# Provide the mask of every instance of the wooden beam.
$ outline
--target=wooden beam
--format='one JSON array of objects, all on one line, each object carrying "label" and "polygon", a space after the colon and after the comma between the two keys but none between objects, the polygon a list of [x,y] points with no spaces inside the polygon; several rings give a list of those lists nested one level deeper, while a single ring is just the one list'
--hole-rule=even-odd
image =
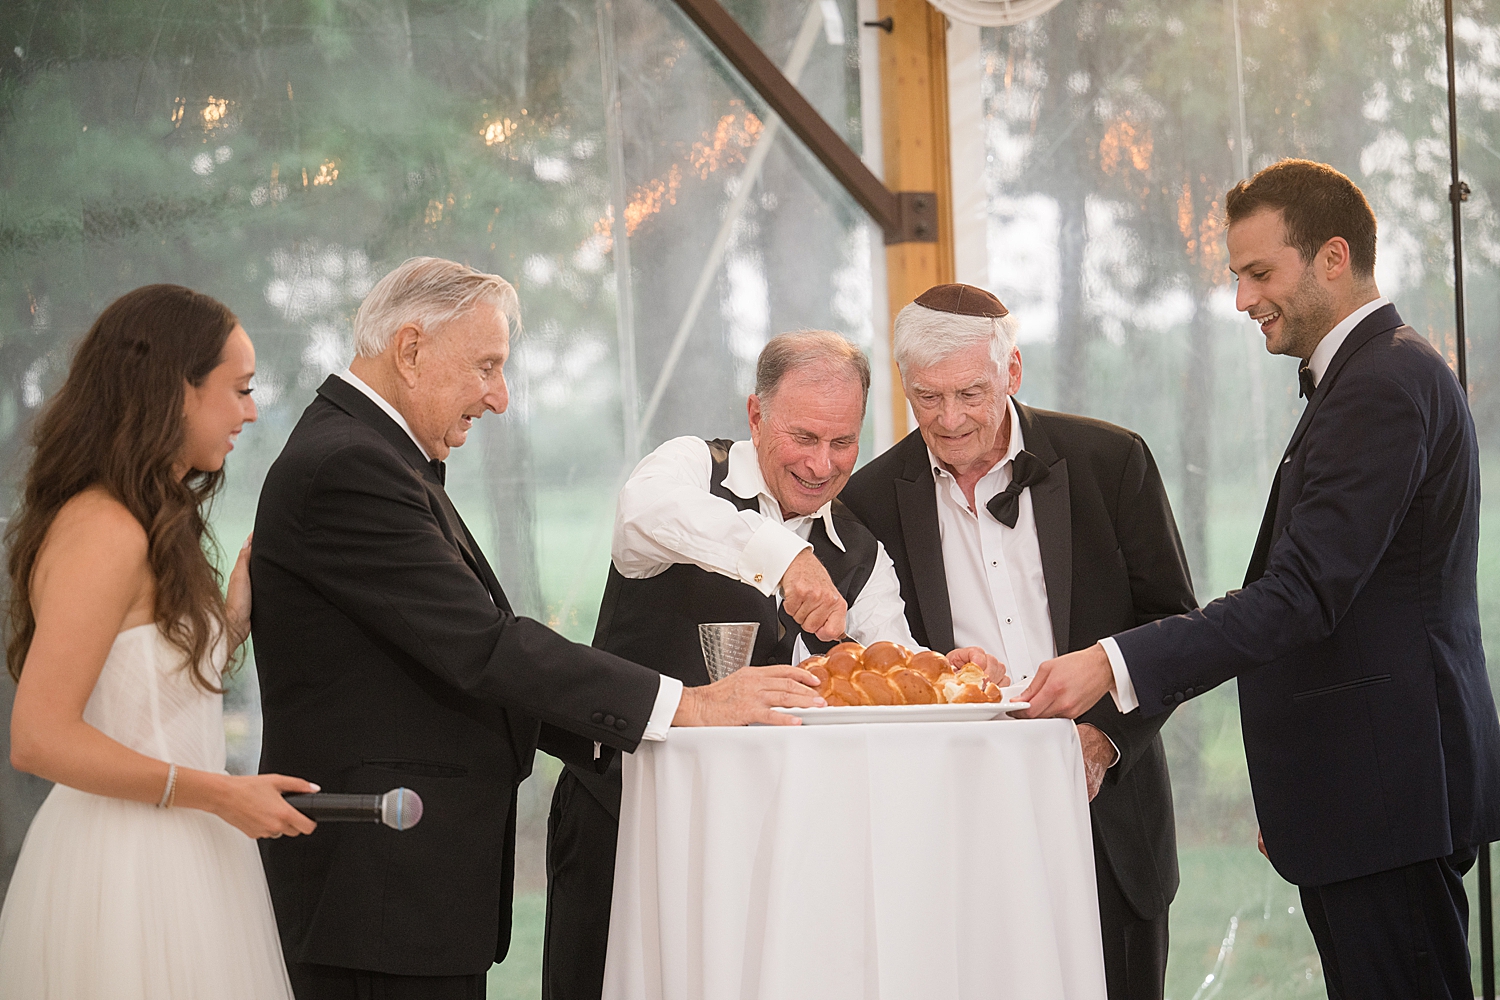
[{"label": "wooden beam", "polygon": [[678,6],[831,173],[886,233],[888,240],[901,229],[901,207],[898,196],[878,179],[781,71],[716,0],[674,0]]},{"label": "wooden beam", "polygon": [[[931,286],[955,281],[946,46],[947,18],[924,0],[881,0],[878,11],[882,18],[891,17],[892,31],[882,33],[880,45],[881,111],[885,184],[890,190],[934,192],[936,200],[936,242],[904,242],[887,245],[887,289],[892,333],[897,312]],[[892,360],[892,430],[895,441],[907,434],[907,407],[899,375]]]}]

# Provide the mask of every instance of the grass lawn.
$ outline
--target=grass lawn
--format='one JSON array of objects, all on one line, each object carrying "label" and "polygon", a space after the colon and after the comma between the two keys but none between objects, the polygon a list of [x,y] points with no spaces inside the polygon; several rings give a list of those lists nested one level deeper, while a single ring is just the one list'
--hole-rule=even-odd
[{"label": "grass lawn", "polygon": [[492,966],[488,977],[487,1000],[539,1000],[541,976],[545,895],[541,893],[517,894],[513,914],[513,930],[510,950],[505,962]]}]

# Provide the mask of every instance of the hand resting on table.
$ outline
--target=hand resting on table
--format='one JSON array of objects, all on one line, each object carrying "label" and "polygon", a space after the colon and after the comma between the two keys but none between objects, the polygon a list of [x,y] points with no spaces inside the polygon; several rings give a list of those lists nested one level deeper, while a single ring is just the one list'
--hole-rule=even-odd
[{"label": "hand resting on table", "polygon": [[825,707],[826,703],[817,693],[817,677],[805,670],[785,664],[742,668],[720,681],[706,686],[684,688],[672,726],[733,726],[751,724],[798,725],[802,720],[786,713],[773,711],[775,707],[804,708]]}]

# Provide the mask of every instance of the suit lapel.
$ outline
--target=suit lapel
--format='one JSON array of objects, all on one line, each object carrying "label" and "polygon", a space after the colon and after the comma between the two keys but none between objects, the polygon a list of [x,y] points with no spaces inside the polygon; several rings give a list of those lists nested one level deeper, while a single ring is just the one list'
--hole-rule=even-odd
[{"label": "suit lapel", "polygon": [[1243,584],[1248,586],[1263,576],[1275,535],[1275,527],[1284,472],[1291,461],[1292,454],[1305,435],[1316,412],[1331,391],[1336,378],[1353,354],[1375,337],[1404,325],[1394,304],[1388,304],[1371,313],[1354,328],[1339,347],[1308,403],[1288,443],[1273,480],[1262,522]]},{"label": "suit lapel", "polygon": [[1284,456],[1289,456],[1305,434],[1315,413],[1329,393],[1337,376],[1352,355],[1377,335],[1401,327],[1403,323],[1394,305],[1389,304],[1374,311],[1357,325],[1346,338],[1335,354],[1306,407],[1288,443]]},{"label": "suit lapel", "polygon": [[436,475],[425,456],[410,436],[373,401],[357,388],[336,375],[329,375],[316,392],[381,435],[401,456],[422,479],[437,484]]},{"label": "suit lapel", "polygon": [[436,472],[411,437],[378,406],[357,388],[336,375],[329,375],[317,392],[361,422],[374,429],[394,448],[437,497],[437,503],[460,555],[485,586],[498,606],[509,612],[510,606],[494,574],[437,477]]},{"label": "suit lapel", "polygon": [[1045,480],[1030,488],[1040,554],[1056,650],[1059,655],[1070,651],[1072,559],[1072,529],[1069,479],[1066,459],[1059,457],[1049,438],[1039,424],[1032,409],[1017,401],[1016,408],[1025,448],[1048,466],[1049,474]]},{"label": "suit lapel", "polygon": [[901,477],[894,480],[898,516],[913,583],[907,612],[919,618],[925,630],[927,643],[931,648],[944,652],[954,648],[952,615],[943,560],[934,482],[926,447],[919,431],[914,431],[898,446],[906,451],[906,463]]}]

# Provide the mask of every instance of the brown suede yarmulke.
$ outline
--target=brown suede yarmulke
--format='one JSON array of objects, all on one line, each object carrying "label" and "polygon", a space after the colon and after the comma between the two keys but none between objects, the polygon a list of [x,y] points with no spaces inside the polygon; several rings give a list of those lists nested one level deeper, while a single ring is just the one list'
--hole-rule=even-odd
[{"label": "brown suede yarmulke", "polygon": [[1008,315],[1008,310],[997,297],[982,288],[960,283],[935,285],[914,300],[916,304],[932,310],[962,315],[992,318],[999,318]]}]

